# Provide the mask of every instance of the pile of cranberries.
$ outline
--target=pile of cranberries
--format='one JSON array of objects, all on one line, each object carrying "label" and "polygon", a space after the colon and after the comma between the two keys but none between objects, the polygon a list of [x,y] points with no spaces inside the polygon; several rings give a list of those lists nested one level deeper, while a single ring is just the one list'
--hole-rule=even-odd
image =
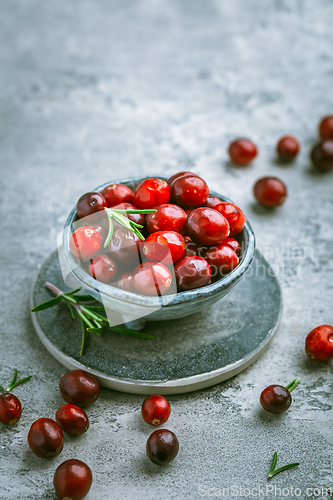
[{"label": "pile of cranberries", "polygon": [[[147,179],[140,183],[134,192],[123,184],[110,184],[101,193],[91,192],[84,195],[77,201],[77,214],[83,224],[72,233],[69,243],[71,253],[94,279],[131,292],[144,295],[164,295],[175,291],[182,292],[209,285],[232,271],[239,264],[240,244],[235,238],[242,232],[245,222],[245,216],[239,207],[209,194],[209,188],[202,178],[191,172],[179,172],[166,181],[156,178]],[[125,214],[131,220],[143,226],[142,232],[145,238],[144,242],[132,231],[115,222],[110,243],[104,249],[104,244],[108,230],[108,220],[105,214],[105,207],[123,210],[156,210],[147,214]]]}]

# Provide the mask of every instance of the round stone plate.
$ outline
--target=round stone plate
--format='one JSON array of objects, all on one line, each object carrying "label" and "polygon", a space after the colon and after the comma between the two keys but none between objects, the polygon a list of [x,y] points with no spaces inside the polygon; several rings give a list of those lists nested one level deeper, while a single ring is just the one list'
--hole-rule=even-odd
[{"label": "round stone plate", "polygon": [[[259,357],[269,343],[278,327],[282,306],[280,285],[266,260],[257,251],[251,267],[241,281],[232,289],[230,293],[209,309],[179,320],[159,321],[147,321],[144,332],[154,335],[155,339],[139,339],[105,329],[101,337],[87,333],[85,352],[80,357],[81,335],[81,323],[79,319],[73,320],[65,303],[61,303],[52,308],[32,314],[33,323],[40,339],[48,351],[62,364],[69,369],[80,368],[93,373],[103,386],[125,392],[140,394],[173,394],[189,392],[211,386],[228,379],[243,370]],[[40,270],[32,291],[31,308],[52,298],[52,293],[43,286],[47,280],[68,292],[63,280],[56,250],[44,263]]]}]

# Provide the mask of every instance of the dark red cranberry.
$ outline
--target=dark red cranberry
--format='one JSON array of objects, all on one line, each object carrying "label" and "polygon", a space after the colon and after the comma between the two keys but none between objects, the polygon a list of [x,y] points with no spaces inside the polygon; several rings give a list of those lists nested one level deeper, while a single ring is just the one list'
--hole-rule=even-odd
[{"label": "dark red cranberry", "polygon": [[193,177],[198,176],[194,173],[189,171],[181,171],[183,172],[179,172],[170,177],[167,182],[171,190],[172,184],[173,186],[174,181],[181,177],[187,176],[191,176]]},{"label": "dark red cranberry", "polygon": [[171,189],[171,198],[174,203],[186,209],[187,208],[197,207],[203,205],[206,201],[209,194],[209,189],[205,181],[201,178],[195,175],[186,175],[179,177],[173,181]]},{"label": "dark red cranberry", "polygon": [[165,204],[155,208],[158,212],[147,214],[146,219],[147,229],[149,233],[165,230],[175,231],[181,233],[185,224],[187,217],[186,212],[182,208],[177,205],[169,204]]},{"label": "dark red cranberry", "polygon": [[88,225],[92,229],[96,230],[100,235],[102,239],[102,242],[104,242],[107,236],[108,232],[108,231],[105,226],[100,223],[93,223]]},{"label": "dark red cranberry", "polygon": [[133,284],[137,293],[144,295],[161,295],[166,294],[170,287],[172,282],[172,276],[169,269],[161,263],[153,262],[148,262],[139,265],[133,272]]},{"label": "dark red cranberry", "polygon": [[140,209],[153,209],[160,205],[169,203],[170,199],[170,189],[167,183],[163,180],[156,178],[151,178],[145,180],[136,188],[133,199],[133,204]]},{"label": "dark red cranberry", "polygon": [[[145,220],[146,216],[143,214],[129,214],[123,213],[122,215],[126,217],[134,222],[138,224],[145,225]],[[128,203],[122,203],[112,207],[112,208],[120,210],[138,210],[138,208],[132,204]]]},{"label": "dark red cranberry", "polygon": [[260,397],[260,402],[263,408],[267,411],[271,413],[280,413],[284,412],[288,410],[292,402],[292,398],[289,390],[284,387],[280,385],[271,385],[263,390]]},{"label": "dark red cranberry", "polygon": [[222,201],[222,200],[217,197],[213,195],[209,195],[205,203],[204,202],[204,206],[211,208],[213,208],[217,205],[223,202]]},{"label": "dark red cranberry", "polygon": [[62,430],[70,434],[77,435],[84,434],[88,430],[89,426],[89,420],[86,414],[82,409],[75,405],[67,404],[62,406],[57,410],[56,415],[56,421]]},{"label": "dark red cranberry", "polygon": [[211,267],[212,273],[214,276],[227,274],[233,270],[238,264],[239,260],[237,255],[235,251],[229,246],[223,242],[216,246],[210,247],[204,251],[202,256],[208,261]]},{"label": "dark red cranberry", "polygon": [[157,395],[153,395],[146,398],[142,405],[141,411],[143,419],[149,424],[154,426],[163,425],[168,419],[170,415],[171,410],[169,402],[163,396]]},{"label": "dark red cranberry", "polygon": [[209,263],[204,258],[196,256],[189,256],[184,258],[177,262],[174,268],[177,284],[177,288],[180,292],[202,287],[207,285],[211,278],[211,269]]},{"label": "dark red cranberry", "polygon": [[133,277],[132,272],[128,271],[125,271],[118,277],[116,282],[113,285],[122,290],[134,293],[135,291],[133,284]]},{"label": "dark red cranberry", "polygon": [[6,392],[0,395],[0,422],[6,425],[12,425],[16,423],[21,419],[22,409],[20,401],[16,396],[8,392]]},{"label": "dark red cranberry", "polygon": [[185,241],[185,256],[195,256],[197,255],[197,251],[199,247],[196,243],[195,243],[187,236],[184,237]]},{"label": "dark red cranberry", "polygon": [[186,234],[196,243],[200,245],[208,245],[208,246],[217,244],[228,237],[230,232],[230,227],[226,218],[219,212],[214,209],[203,207],[199,207],[191,212],[188,216],[185,226]]},{"label": "dark red cranberry", "polygon": [[86,261],[92,258],[97,255],[102,245],[102,239],[100,234],[96,230],[89,227],[84,226],[77,229],[71,236],[69,242],[69,248],[74,257],[78,258],[82,261]]},{"label": "dark red cranberry", "polygon": [[239,255],[241,250],[241,246],[239,242],[236,240],[232,238],[228,238],[224,240],[223,243],[227,245],[234,250],[237,255]]},{"label": "dark red cranberry", "polygon": [[319,131],[320,137],[324,140],[330,139],[333,140],[333,115],[331,115],[324,117],[321,121],[319,127]]},{"label": "dark red cranberry", "polygon": [[223,202],[213,208],[221,213],[227,220],[229,224],[230,228],[230,232],[229,237],[233,237],[239,234],[242,230],[245,224],[245,217],[243,213],[239,207],[232,203],[228,202]]},{"label": "dark red cranberry", "polygon": [[83,370],[77,369],[79,370],[73,370],[66,373],[60,378],[59,386],[60,394],[67,403],[74,404],[80,407],[84,407],[92,405],[98,399],[100,392],[100,387],[96,378],[91,374]]},{"label": "dark red cranberry", "polygon": [[101,254],[96,257],[90,261],[88,269],[89,274],[95,279],[103,283],[109,283],[114,280],[118,272],[118,268],[116,263],[109,255]]},{"label": "dark red cranberry", "polygon": [[154,464],[159,465],[165,465],[169,463],[177,456],[179,449],[179,443],[177,438],[175,434],[169,430],[163,429],[158,429],[153,432],[149,437],[147,441],[146,447],[146,451],[149,458]]},{"label": "dark red cranberry", "polygon": [[259,179],[254,186],[254,194],[257,201],[266,207],[270,208],[274,208],[282,205],[287,195],[287,188],[285,184],[279,179],[274,177],[264,177]]},{"label": "dark red cranberry", "polygon": [[149,261],[162,262],[166,265],[169,265],[178,261],[185,256],[185,241],[182,235],[174,231],[159,231],[151,234],[146,240],[143,247],[143,253]]},{"label": "dark red cranberry", "polygon": [[299,151],[300,147],[299,143],[295,137],[288,135],[282,137],[278,142],[277,147],[277,153],[280,159],[285,162],[289,162],[293,160],[297,155]]},{"label": "dark red cranberry", "polygon": [[126,203],[131,203],[133,198],[133,194],[132,190],[128,187],[122,184],[111,184],[103,189],[101,193],[104,197],[106,201],[109,208],[114,207],[119,204]]},{"label": "dark red cranberry", "polygon": [[229,150],[228,150],[231,160],[238,165],[244,166],[249,164],[257,155],[257,149],[254,143],[248,139],[238,139],[234,141],[229,145]]},{"label": "dark red cranberry", "polygon": [[81,461],[76,459],[71,459],[62,463],[56,470],[54,476],[53,483],[57,497],[61,500],[81,500],[86,497],[91,487],[93,478],[91,470],[88,465]]},{"label": "dark red cranberry", "polygon": [[136,266],[140,261],[141,248],[143,245],[143,243],[139,237],[132,231],[123,227],[116,228],[116,224],[114,224],[114,232],[111,240],[107,248],[113,258],[115,258],[118,262],[123,263],[129,265]]},{"label": "dark red cranberry", "polygon": [[88,216],[99,211],[104,210],[105,207],[107,207],[107,203],[104,197],[101,193],[95,192],[90,192],[81,196],[77,203],[77,214],[79,218],[83,218]]},{"label": "dark red cranberry", "polygon": [[28,434],[28,444],[33,453],[38,456],[44,458],[50,458],[58,456],[62,451],[64,443],[64,438],[62,430],[56,422],[48,418],[40,418],[32,424]]},{"label": "dark red cranberry", "polygon": [[333,327],[329,325],[321,325],[312,330],[307,336],[305,343],[305,349],[307,356],[311,359],[319,361],[327,361],[333,357]]},{"label": "dark red cranberry", "polygon": [[322,142],[317,144],[313,148],[311,152],[311,159],[313,164],[318,171],[323,172],[327,172],[333,169],[333,140],[326,140]]}]

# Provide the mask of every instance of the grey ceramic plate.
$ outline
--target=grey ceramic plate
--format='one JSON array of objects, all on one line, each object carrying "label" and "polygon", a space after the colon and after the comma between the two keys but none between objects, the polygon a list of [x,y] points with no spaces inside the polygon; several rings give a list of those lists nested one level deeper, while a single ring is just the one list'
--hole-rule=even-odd
[{"label": "grey ceramic plate", "polygon": [[[93,334],[88,334],[84,356],[79,356],[81,340],[81,322],[73,320],[66,305],[60,304],[53,308],[32,314],[34,325],[40,339],[50,353],[68,369],[82,368],[96,375],[103,386],[125,392],[140,394],[174,394],[188,392],[211,386],[232,377],[250,365],[265,349],[273,336],[279,324],[282,306],[280,286],[267,261],[257,251],[251,267],[238,285],[225,297],[208,309],[182,319],[147,323],[144,331],[155,336],[154,340],[138,339],[106,330],[100,338]],[[64,290],[68,290],[64,284],[56,251],[43,263],[32,291],[32,307],[51,298],[52,294],[44,286],[45,281],[50,281]]]}]

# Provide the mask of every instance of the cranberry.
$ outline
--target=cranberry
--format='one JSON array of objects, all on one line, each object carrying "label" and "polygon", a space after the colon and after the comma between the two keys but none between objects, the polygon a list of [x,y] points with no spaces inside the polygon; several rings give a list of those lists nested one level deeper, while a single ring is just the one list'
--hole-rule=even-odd
[{"label": "cranberry", "polygon": [[192,172],[188,171],[182,171],[184,172],[179,172],[170,177],[167,182],[171,190],[172,184],[173,186],[174,181],[181,177],[187,176],[198,177],[197,175]]},{"label": "cranberry", "polygon": [[184,175],[174,180],[171,187],[171,198],[173,202],[180,206],[184,208],[188,208],[197,207],[203,205],[206,201],[209,194],[209,189],[205,181],[201,178],[195,175]]},{"label": "cranberry", "polygon": [[257,149],[254,143],[248,139],[238,139],[234,141],[229,145],[229,150],[228,150],[231,160],[235,163],[242,166],[248,165],[257,155]]},{"label": "cranberry", "polygon": [[185,257],[176,264],[174,268],[177,283],[177,287],[180,292],[202,287],[207,285],[211,278],[211,269],[209,264],[204,258],[196,256],[189,256]]},{"label": "cranberry", "polygon": [[107,203],[104,197],[101,193],[95,192],[90,192],[81,196],[77,203],[77,214],[80,219],[88,216],[99,211],[104,210],[105,207],[107,207]]},{"label": "cranberry", "polygon": [[196,243],[203,245],[215,245],[228,237],[230,232],[230,227],[226,218],[219,212],[214,209],[203,207],[199,207],[191,212],[188,217],[185,226],[186,234]]},{"label": "cranberry", "polygon": [[186,213],[182,208],[177,205],[169,204],[164,204],[156,208],[157,212],[153,213],[147,214],[146,219],[147,228],[149,233],[164,230],[176,231],[180,233],[182,232],[187,217]]},{"label": "cranberry", "polygon": [[153,209],[157,206],[169,203],[170,199],[170,189],[167,183],[163,180],[156,178],[151,178],[145,180],[136,188],[133,199],[133,204],[140,209]]},{"label": "cranberry", "polygon": [[195,256],[197,255],[197,251],[199,247],[196,243],[195,243],[187,236],[185,236],[185,255],[188,256]]},{"label": "cranberry", "polygon": [[211,208],[213,208],[217,205],[223,202],[222,201],[222,200],[217,197],[213,195],[209,195],[207,198],[206,203],[205,201],[204,206]]},{"label": "cranberry", "polygon": [[207,249],[203,252],[203,256],[209,263],[213,272],[213,267],[215,271],[213,275],[222,275],[227,274],[233,270],[238,264],[239,260],[237,255],[235,251],[229,246],[223,242],[218,245],[211,247]]},{"label": "cranberry", "polygon": [[96,378],[91,374],[83,370],[78,369],[78,370],[69,371],[62,376],[59,383],[60,394],[67,403],[74,404],[83,407],[89,406],[96,402],[100,393],[100,387]]},{"label": "cranberry", "polygon": [[239,255],[241,250],[241,246],[239,242],[236,240],[232,238],[228,238],[223,241],[223,244],[227,245],[234,250],[237,255]]},{"label": "cranberry", "polygon": [[132,277],[132,272],[126,271],[125,271],[118,277],[116,283],[114,283],[115,286],[120,289],[125,290],[123,291],[134,292],[134,288],[132,280],[133,276]]},{"label": "cranberry", "polygon": [[88,430],[89,426],[89,420],[86,414],[82,409],[75,405],[67,404],[62,406],[57,410],[56,415],[56,421],[62,430],[70,434],[77,435],[84,434]]},{"label": "cranberry", "polygon": [[86,497],[91,487],[93,478],[91,470],[88,465],[81,461],[76,459],[71,459],[62,463],[56,470],[54,476],[53,483],[57,497],[61,500],[81,500]]},{"label": "cranberry", "polygon": [[319,132],[320,136],[323,140],[332,139],[333,141],[333,115],[331,115],[324,117],[321,121],[319,127]]},{"label": "cranberry", "polygon": [[273,208],[282,205],[287,195],[287,188],[285,184],[279,179],[274,177],[263,177],[257,181],[254,187],[254,194],[257,201],[266,207]]},{"label": "cranberry", "polygon": [[[136,223],[141,225],[145,225],[145,215],[143,214],[129,214],[123,213],[122,215],[126,217],[130,220]],[[122,203],[112,207],[112,208],[120,210],[137,210],[139,209],[135,206],[129,203]]]},{"label": "cranberry", "polygon": [[93,224],[89,224],[89,228],[96,230],[100,235],[102,239],[102,241],[103,243],[106,239],[108,232],[108,231],[105,226],[99,223],[91,223]]},{"label": "cranberry", "polygon": [[103,189],[101,193],[104,197],[106,201],[109,208],[114,207],[119,204],[126,203],[131,203],[133,198],[133,193],[131,189],[125,185],[121,184],[111,184]]},{"label": "cranberry", "polygon": [[169,463],[177,456],[179,449],[179,443],[177,438],[175,434],[169,430],[163,429],[158,429],[153,432],[149,437],[147,441],[146,447],[146,451],[149,458],[154,464],[159,465],[165,465]]},{"label": "cranberry", "polygon": [[285,162],[289,162],[293,160],[297,155],[299,151],[300,147],[299,143],[295,137],[287,135],[280,138],[277,145],[277,153],[280,159]]},{"label": "cranberry", "polygon": [[33,453],[42,458],[50,458],[58,456],[62,451],[64,443],[64,438],[62,430],[56,422],[48,418],[40,418],[32,424],[28,434],[28,444]]},{"label": "cranberry", "polygon": [[128,264],[137,265],[139,261],[139,257],[141,253],[141,247],[143,243],[139,237],[132,231],[123,227],[117,226],[114,222],[114,230],[112,238],[107,248],[113,258],[114,257],[120,263]]},{"label": "cranberry", "polygon": [[271,385],[263,390],[260,397],[260,402],[263,408],[267,411],[271,413],[281,413],[287,411],[291,405],[292,399],[291,395],[288,389],[280,385]]},{"label": "cranberry", "polygon": [[321,361],[326,361],[333,357],[333,327],[329,325],[321,325],[312,330],[306,337],[305,346],[305,350],[308,357],[314,360]]},{"label": "cranberry", "polygon": [[143,418],[147,423],[155,426],[162,425],[167,421],[170,415],[171,410],[169,402],[163,396],[157,395],[153,395],[146,398],[142,405],[141,413]]},{"label": "cranberry", "polygon": [[84,226],[77,229],[71,236],[69,242],[69,248],[73,256],[83,261],[89,260],[95,256],[99,251],[102,245],[102,239],[100,234],[96,230],[89,227]]},{"label": "cranberry", "polygon": [[12,425],[16,423],[21,419],[22,409],[20,401],[16,396],[8,392],[6,392],[0,395],[0,422],[6,425]]},{"label": "cranberry", "polygon": [[174,231],[159,231],[151,234],[146,240],[143,247],[143,253],[149,261],[162,262],[167,265],[175,263],[185,256],[185,240],[180,234]]},{"label": "cranberry", "polygon": [[213,208],[221,213],[227,220],[229,224],[230,228],[230,237],[234,237],[241,232],[245,224],[245,217],[243,213],[239,207],[232,203],[227,202],[223,202]]},{"label": "cranberry", "polygon": [[313,164],[318,171],[325,172],[329,171],[333,169],[333,140],[326,140],[322,142],[317,144],[313,148],[311,152],[311,159]]},{"label": "cranberry", "polygon": [[148,262],[139,265],[133,272],[133,284],[137,293],[144,295],[157,295],[155,294],[164,295],[169,289],[172,282],[172,276],[169,269],[161,263]]},{"label": "cranberry", "polygon": [[90,261],[88,269],[89,274],[95,279],[103,283],[109,283],[114,280],[118,270],[117,264],[115,262],[110,256],[103,254],[99,255]]}]

